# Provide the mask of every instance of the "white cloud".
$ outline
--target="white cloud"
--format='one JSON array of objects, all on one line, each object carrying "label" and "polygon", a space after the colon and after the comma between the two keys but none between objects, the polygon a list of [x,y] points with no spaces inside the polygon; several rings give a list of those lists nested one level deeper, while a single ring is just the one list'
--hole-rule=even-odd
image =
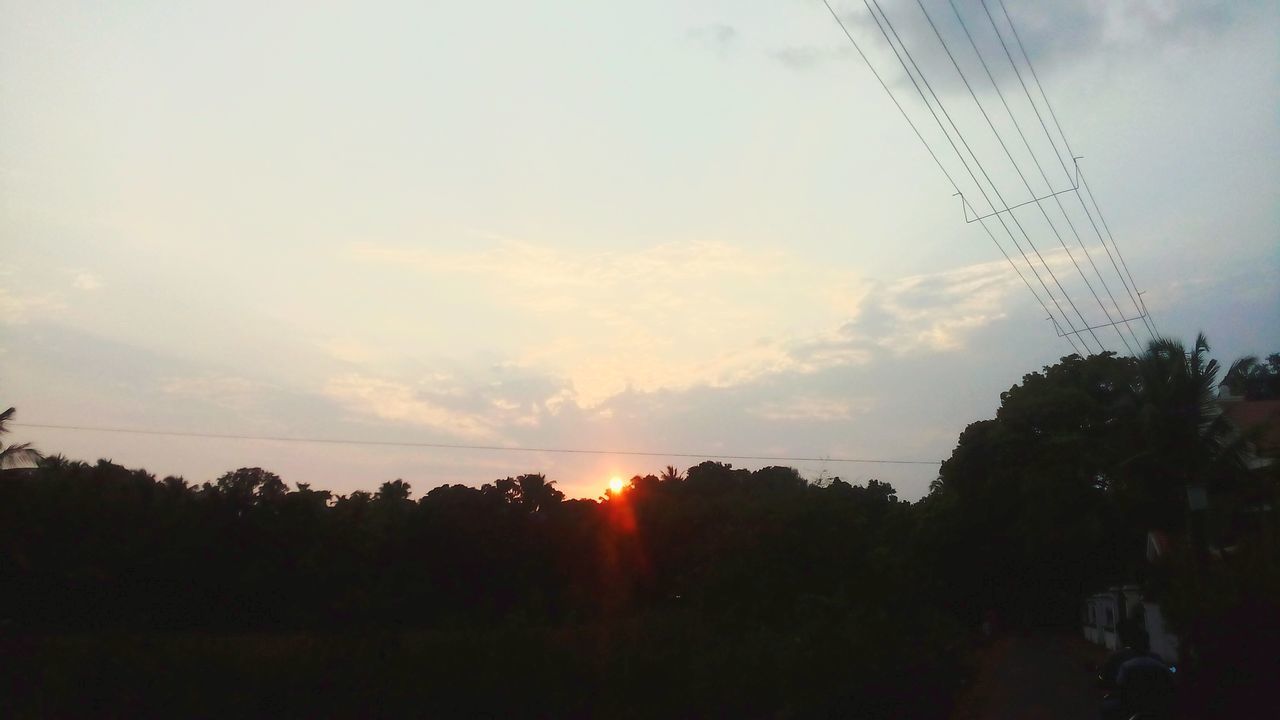
[{"label": "white cloud", "polygon": [[733,49],[738,37],[738,32],[734,27],[724,24],[713,24],[691,28],[688,32],[688,38],[723,57]]},{"label": "white cloud", "polygon": [[452,409],[432,399],[422,389],[396,382],[352,374],[330,379],[323,389],[325,395],[355,411],[385,420],[408,423],[431,428],[458,437],[470,439],[494,439],[498,435],[490,419],[478,413]]},{"label": "white cloud", "polygon": [[[515,354],[515,364],[569,380],[577,405],[591,408],[624,391],[680,390],[698,386],[733,387],[767,375],[789,372],[806,373],[871,362],[876,352],[957,351],[972,331],[1003,318],[1010,295],[1021,284],[1006,263],[989,262],[891,281],[869,281],[852,271],[832,269],[778,250],[750,250],[713,242],[673,243],[632,251],[576,253],[501,238],[486,249],[453,253],[362,244],[349,250],[356,259],[406,268],[439,281],[461,279],[490,302],[500,302],[532,340],[503,350]],[[547,401],[547,412],[554,415],[568,397],[560,395]],[[1045,253],[1056,270],[1066,259]]]},{"label": "white cloud", "polygon": [[835,323],[840,313],[820,297],[826,286],[856,284],[856,276],[804,265],[780,250],[747,250],[716,242],[670,243],[632,251],[578,253],[505,239],[484,249],[459,254],[361,244],[350,250],[357,259],[394,265],[443,280],[462,278],[488,302],[500,302],[536,340],[507,350],[519,365],[539,368],[571,379],[578,404],[592,406],[625,389],[685,388],[700,384],[727,385],[779,369],[787,362],[782,340],[762,342],[764,336],[783,338]]},{"label": "white cloud", "polygon": [[543,406],[550,415],[554,416],[558,415],[566,403],[574,402],[574,394],[570,388],[564,388],[544,401]]},{"label": "white cloud", "polygon": [[161,382],[160,389],[165,394],[183,398],[202,401],[212,405],[238,411],[244,411],[256,405],[266,392],[273,390],[273,386],[236,376],[214,374],[189,377],[170,377]]},{"label": "white cloud", "polygon": [[871,401],[857,401],[845,398],[801,396],[783,400],[764,402],[748,410],[750,414],[767,420],[780,421],[819,421],[830,422],[850,419],[855,413],[864,413],[871,409]]},{"label": "white cloud", "polygon": [[36,319],[45,319],[64,310],[66,306],[56,293],[22,294],[14,294],[0,287],[0,324],[24,324]]},{"label": "white cloud", "polygon": [[888,353],[894,356],[920,352],[954,352],[964,349],[969,335],[978,329],[1005,318],[1010,303],[1034,302],[1031,298],[1017,295],[1021,283],[1007,264],[992,262],[967,266],[942,272],[908,277],[893,281],[871,283],[861,297],[851,319],[839,328],[814,335],[790,346],[787,368],[803,372],[814,372],[834,367],[872,363],[877,353]]},{"label": "white cloud", "polygon": [[74,271],[73,280],[73,287],[80,290],[87,291],[92,291],[102,287],[102,283],[99,277],[92,273],[87,271],[79,270],[81,271]]},{"label": "white cloud", "polygon": [[899,354],[924,349],[937,351],[962,349],[966,332],[1004,318],[1011,294],[1020,286],[1016,274],[1006,263],[990,262],[933,274],[908,277],[888,284],[883,291],[881,307],[894,318],[894,327],[876,338],[876,343]]},{"label": "white cloud", "polygon": [[367,343],[347,338],[331,338],[317,343],[318,347],[328,356],[341,362],[360,365],[366,365],[374,362],[380,358],[380,354]]}]

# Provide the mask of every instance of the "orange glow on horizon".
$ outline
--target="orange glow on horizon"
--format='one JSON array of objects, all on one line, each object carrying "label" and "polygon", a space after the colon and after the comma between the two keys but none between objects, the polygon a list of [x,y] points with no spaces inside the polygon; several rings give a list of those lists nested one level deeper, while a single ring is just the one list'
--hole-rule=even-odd
[{"label": "orange glow on horizon", "polygon": [[614,475],[609,481],[608,485],[610,494],[619,495],[625,490],[626,486],[621,477]]}]

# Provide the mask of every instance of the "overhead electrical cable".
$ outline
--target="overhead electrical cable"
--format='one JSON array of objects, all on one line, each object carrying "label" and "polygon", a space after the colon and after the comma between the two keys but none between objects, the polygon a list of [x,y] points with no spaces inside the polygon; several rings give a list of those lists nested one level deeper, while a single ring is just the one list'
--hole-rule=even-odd
[{"label": "overhead electrical cable", "polygon": [[[1098,227],[1098,223],[1080,191],[1081,174],[1077,165],[1073,193],[1084,211],[1097,237],[1136,310],[1151,336],[1155,338],[1154,326],[1147,311],[1140,301],[1140,293],[1136,294],[1136,286],[1131,287],[1131,278],[1127,280],[1117,264],[1118,246],[1114,255]],[[1049,129],[1014,57],[1000,29],[985,0],[981,0],[982,7],[994,33],[1000,42],[1003,50],[1028,101],[1065,174],[1071,181],[1071,172],[1058,149],[1057,142]],[[1069,155],[1071,154],[1069,143],[1064,134],[1048,99],[1029,59],[1008,13],[1002,2],[1001,7],[1009,27],[1017,42],[1024,59],[1036,83],[1045,104],[1062,138],[1062,142]],[[1102,219],[1100,210],[1094,204],[1100,220]],[[1126,325],[1133,336],[1132,327],[1126,321]],[[1143,344],[1134,336],[1140,349]],[[1125,311],[1120,310],[1122,317]]]},{"label": "overhead electrical cable", "polygon": [[[924,90],[921,88],[920,83],[913,74],[895,45],[893,43],[880,20],[876,15],[869,4],[864,0],[864,3],[880,31],[906,73],[908,78],[911,82],[940,129],[943,133],[953,150],[956,154],[965,170],[984,197],[994,212],[995,206],[991,202],[984,189],[966,160],[963,154],[950,134],[925,94]],[[997,214],[993,213],[1001,227],[1009,237],[1023,258],[1032,274],[1036,279],[1046,294],[1062,316],[1065,323],[1075,331],[1074,325],[1044,281],[1039,272],[1031,262],[1025,251],[1002,217]],[[1084,350],[1083,354],[1087,354],[1091,351],[1084,339],[1076,337],[1076,332],[1069,335],[1064,335],[1068,340],[1072,347],[1073,351],[1080,352],[1076,345],[1077,338]],[[939,108],[955,130],[961,142],[974,158],[976,163],[976,156],[964,141],[963,137],[960,133],[954,122],[947,113],[945,107],[939,103]],[[853,42],[851,34],[848,31],[843,22],[828,3],[827,5],[829,10],[845,32],[846,36]],[[1057,321],[1042,300],[1039,300],[1042,306],[1051,320],[1057,325]],[[964,201],[964,196],[959,187],[952,181],[953,187]],[[874,68],[864,54],[859,50],[863,57],[868,63],[874,73]],[[1033,290],[1038,300],[1040,295]],[[982,226],[986,227],[985,221]],[[1022,276],[1020,270],[1018,275]],[[888,90],[887,85],[885,85],[887,92]],[[909,115],[907,118],[910,123]]]},{"label": "overhead electrical cable", "polygon": [[[929,82],[923,71],[915,60],[909,49],[901,39],[891,21],[880,6],[878,0],[862,0],[875,20],[881,32],[894,51],[907,74],[911,77],[911,67],[919,74],[920,80],[938,105],[939,109],[951,124],[961,142],[970,153],[978,170],[987,181],[1000,204],[1004,207],[1003,211],[996,209],[996,205],[991,200],[984,187],[976,178],[966,164],[966,168],[986,201],[992,208],[996,217],[1017,245],[1016,239],[1004,221],[1003,215],[1007,214],[1024,238],[1062,294],[1067,303],[1080,319],[1085,330],[1077,330],[1069,315],[1062,309],[1056,298],[1044,283],[1038,272],[1033,269],[1037,277],[1050,295],[1074,335],[1087,331],[1101,351],[1105,351],[1106,347],[1089,326],[1088,322],[1078,308],[1048,263],[1035,245],[1030,236],[1015,213],[1011,211],[1010,205],[1004,199],[998,188],[981,162],[971,148],[957,125],[945,108],[940,97]],[[899,54],[893,40],[889,36],[890,32],[901,47],[903,53]],[[876,13],[871,9],[873,4],[880,13],[880,17],[876,17]],[[1089,350],[1088,346],[1081,335],[1081,343]],[[1024,258],[1031,267],[1030,261],[1023,250]],[[922,98],[928,105],[928,100],[921,91]],[[962,161],[964,163],[964,157],[956,150]],[[916,83],[917,90],[920,91],[919,84]],[[907,57],[903,61],[903,55]],[[908,60],[911,66],[907,65]]]},{"label": "overhead electrical cable", "polygon": [[[1137,286],[1105,219],[1083,173],[1078,171],[1081,184],[1093,205],[1115,250],[1115,254],[1118,258],[1125,271],[1121,278],[1135,306],[1138,310],[1153,337],[1158,337],[1159,333],[1142,297],[1142,293],[1137,290]],[[1074,153],[1071,149],[1065,133],[1049,99],[1030,59],[1029,55],[1003,0],[998,0],[1003,15],[1036,86],[1048,112],[1069,155],[1074,157]],[[984,9],[1003,45],[1005,41],[996,24],[994,19],[986,5],[986,0],[981,0]],[[1077,189],[1076,194],[1088,214],[1088,208]],[[1021,82],[1021,76],[1010,55],[1010,60],[1019,76]],[[1112,250],[1106,249],[1110,258]],[[1111,261],[1115,266],[1115,258],[1111,257]],[[1103,241],[1104,250],[1107,242]],[[1119,268],[1115,269],[1119,274]],[[1126,281],[1124,275],[1128,276]]]},{"label": "overhead electrical cable", "polygon": [[[1116,320],[1098,295],[1091,281],[1075,259],[1048,213],[1038,200],[1034,202],[1040,210],[1107,319],[1131,355],[1137,354],[1120,328],[1121,323],[1129,330],[1138,348],[1142,345],[1124,318],[1124,313],[1089,252],[1085,243],[1057,193],[1054,192],[1052,184],[1036,153],[1003,93],[978,45],[953,0],[949,0],[950,6],[984,71],[1028,152],[1047,189],[1092,268],[1115,307],[1120,320]],[[948,55],[955,61],[950,51],[921,0],[917,0],[918,5],[929,21]],[[1007,153],[1031,195],[1035,198],[1035,192],[1022,173],[1012,155],[1006,147]]]},{"label": "overhead electrical cable", "polygon": [[[939,158],[896,96],[871,62],[868,57],[854,38],[843,21],[835,11],[827,0],[823,0],[824,4],[855,50],[863,60],[868,68],[907,122],[928,153],[957,194],[961,193],[959,186]],[[1015,272],[1035,298],[1047,315],[1052,319],[1053,315],[1044,301],[1028,280],[1009,254],[1001,244],[988,226],[985,220],[980,220],[979,223],[987,235],[998,249]],[[1083,353],[1077,346],[1074,336],[1066,335],[1065,337],[1072,348],[1073,352],[1081,354],[1087,354],[1087,350]],[[934,118],[938,120],[935,113]],[[955,149],[954,142],[952,148]],[[958,148],[956,151],[959,155]]]},{"label": "overhead electrical cable", "polygon": [[[991,209],[991,214],[996,217],[1022,255],[1024,260],[1044,289],[1050,296],[1071,331],[1070,335],[1079,335],[1087,329],[1101,351],[1105,351],[1105,346],[1097,337],[1070,297],[1065,288],[1057,279],[1051,268],[1035,246],[1029,234],[1003,197],[961,131],[958,125],[952,117],[920,67],[894,27],[891,21],[880,6],[877,0],[863,1],[865,5],[908,76],[912,81],[923,100],[932,112],[932,107],[920,87],[921,82],[953,129],[957,137],[973,159],[974,164],[982,174],[1000,202],[1004,206],[1004,210],[998,210],[983,186],[970,169],[962,154],[956,149],[959,158]],[[1008,213],[1009,217],[1038,258],[1070,306],[1074,310],[1084,326],[1084,330],[1077,330],[1069,315],[1064,311],[1056,296],[1052,293],[1004,220],[1004,213]],[[940,127],[955,150],[955,143],[939,120]],[[1080,341],[1087,353],[1092,351],[1083,337],[1079,337]],[[919,83],[912,73],[912,67],[919,76]],[[875,5],[876,10],[872,10],[871,4]],[[893,34],[893,39],[889,38],[889,33]],[[897,52],[900,45],[902,52]],[[880,14],[877,18],[876,9]],[[1057,321],[1053,320],[1056,328]],[[893,44],[896,38],[897,45]]]},{"label": "overhead electrical cable", "polygon": [[[982,0],[982,7],[1020,85],[1069,183],[1074,186],[1073,193],[1081,205],[1093,229],[1110,260],[1112,265],[1140,316],[1145,314],[1138,304],[1132,291],[1116,264],[1115,258],[1098,228],[1093,216],[1080,193],[1078,167],[1074,177],[1059,149],[1057,143],[1049,129],[1028,87],[1005,39],[987,5],[986,0]],[[1102,273],[1098,268],[1082,239],[1081,239],[1061,202],[1055,193],[1055,199],[1080,243],[1091,265],[1098,276],[1121,317],[1124,318],[1125,313],[1116,299]],[[982,54],[969,32],[953,0],[950,0],[952,8],[974,47],[976,53],[990,76],[991,72],[982,58]],[[1143,345],[1132,328],[1130,321],[1125,320],[1124,324],[1140,351]],[[1069,148],[1064,135],[1063,140],[1064,146]],[[1073,166],[1076,160],[1072,157]],[[1041,167],[1042,177],[1044,172]]]},{"label": "overhead electrical cable", "polygon": [[836,457],[819,457],[673,452],[544,447],[514,447],[510,446],[407,441],[388,441],[336,438],[296,437],[153,430],[149,429],[31,423],[10,423],[16,427],[38,428],[59,430],[227,440],[349,445],[515,452],[529,452],[563,454],[716,459],[771,461],[822,462],[910,465],[940,465],[941,461],[883,459]]},{"label": "overhead electrical cable", "polygon": [[[968,78],[955,57],[948,44],[921,0],[917,0],[917,4],[951,62],[998,143],[1006,155],[1031,197],[1036,198],[1035,191],[1026,177],[1010,149],[977,95]],[[1110,314],[1068,247],[1058,228],[1040,201],[1032,201],[1039,210],[1071,262],[1084,281],[1087,287],[1103,311],[1109,322],[1113,321]],[[1039,251],[1028,236],[1028,241],[1046,267],[1051,277],[1061,290],[1071,306],[1096,342],[1105,350],[1105,348],[1086,320]],[[999,191],[993,185],[993,189],[1000,200],[1008,207]],[[1009,215],[1018,223],[1016,214],[1009,208]],[[1121,339],[1127,347],[1128,343],[1121,333]]]},{"label": "overhead electrical cable", "polygon": [[1094,207],[1112,244],[1128,278],[1129,282],[1137,296],[1136,302],[1154,338],[1159,338],[1159,332],[1154,320],[1146,306],[1143,297],[1143,293],[1138,291],[1136,282],[1133,278],[1126,262],[1105,219],[1088,183],[1086,175],[1081,171],[1081,184]]}]

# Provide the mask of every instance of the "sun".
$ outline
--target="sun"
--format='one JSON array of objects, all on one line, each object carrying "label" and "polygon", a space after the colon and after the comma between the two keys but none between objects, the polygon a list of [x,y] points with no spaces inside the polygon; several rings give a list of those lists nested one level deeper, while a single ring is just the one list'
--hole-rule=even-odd
[{"label": "sun", "polygon": [[620,476],[613,476],[609,481],[608,485],[611,494],[618,495],[626,488],[624,482]]}]

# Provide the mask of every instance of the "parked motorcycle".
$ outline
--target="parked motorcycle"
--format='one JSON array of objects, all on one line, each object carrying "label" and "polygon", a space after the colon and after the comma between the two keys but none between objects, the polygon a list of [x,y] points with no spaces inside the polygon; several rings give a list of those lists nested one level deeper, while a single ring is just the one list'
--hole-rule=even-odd
[{"label": "parked motorcycle", "polygon": [[1099,671],[1097,683],[1106,690],[1101,704],[1100,717],[1104,720],[1166,720],[1172,716],[1174,704],[1174,680],[1177,669],[1153,655],[1134,652],[1127,654],[1122,652],[1115,655]]}]

